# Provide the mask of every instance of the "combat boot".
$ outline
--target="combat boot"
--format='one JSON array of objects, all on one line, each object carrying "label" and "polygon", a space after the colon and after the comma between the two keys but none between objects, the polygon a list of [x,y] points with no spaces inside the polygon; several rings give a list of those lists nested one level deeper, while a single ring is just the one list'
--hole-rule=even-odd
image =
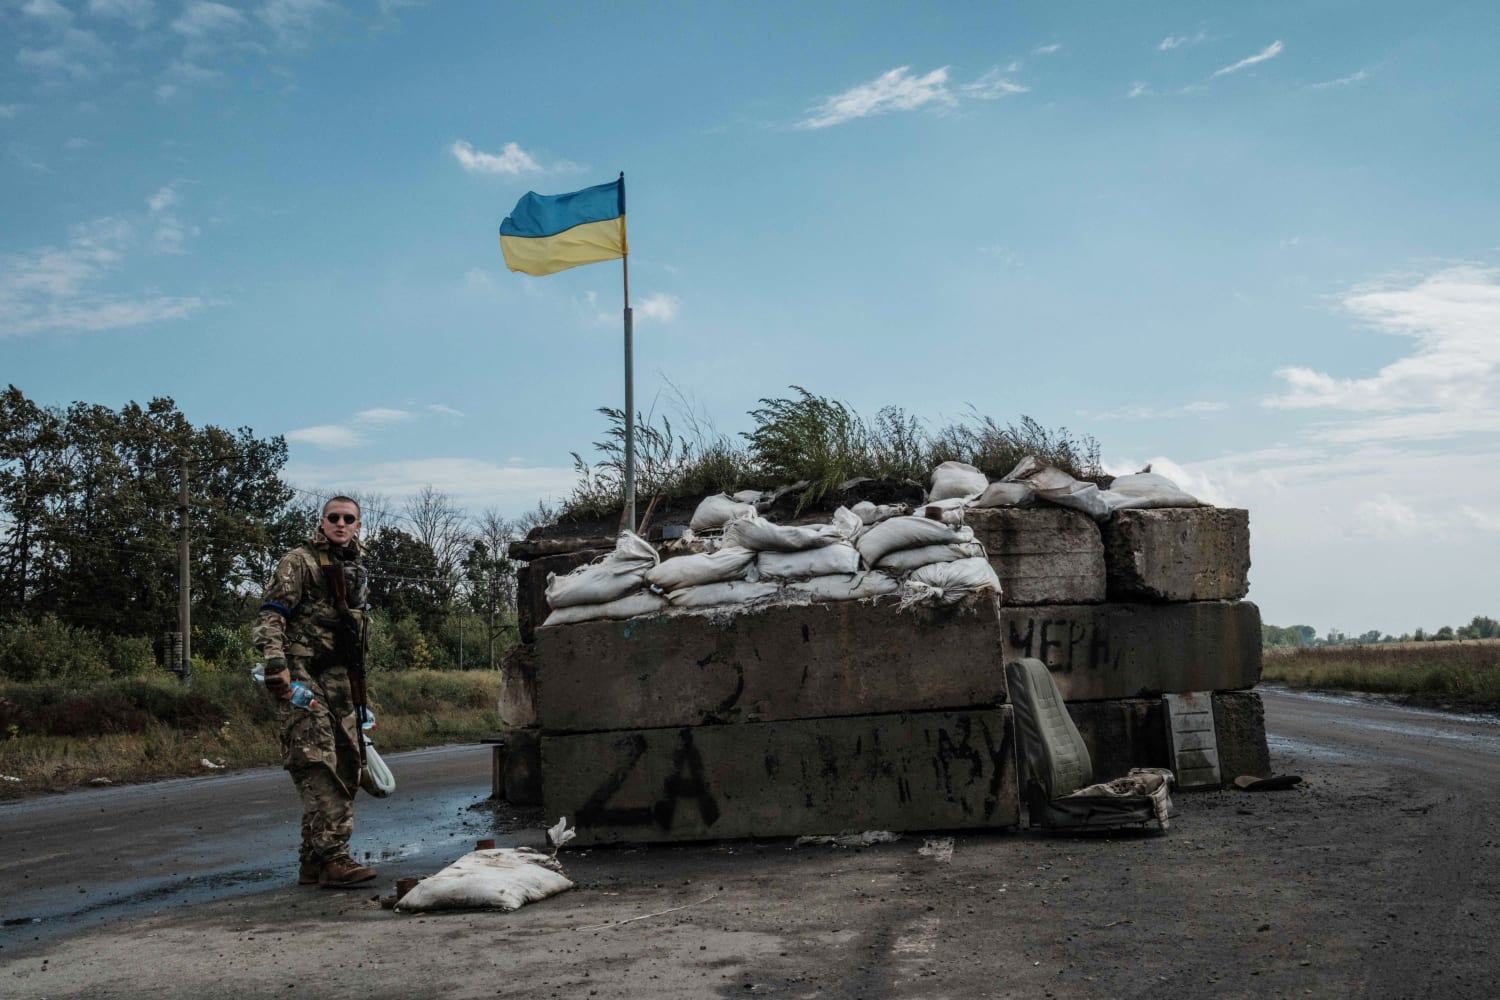
[{"label": "combat boot", "polygon": [[300,861],[297,884],[302,886],[319,884],[321,871],[323,866],[321,862],[313,858],[307,858]]},{"label": "combat boot", "polygon": [[359,864],[347,854],[341,854],[323,862],[317,883],[324,888],[341,888],[351,886],[371,880],[378,876],[373,868]]}]

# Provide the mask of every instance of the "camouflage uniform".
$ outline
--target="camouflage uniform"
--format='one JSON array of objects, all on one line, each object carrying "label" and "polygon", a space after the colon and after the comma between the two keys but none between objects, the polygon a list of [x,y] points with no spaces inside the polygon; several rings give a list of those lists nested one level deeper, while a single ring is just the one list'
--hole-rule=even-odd
[{"label": "camouflage uniform", "polygon": [[282,556],[265,592],[253,640],[266,661],[284,657],[293,682],[305,683],[315,694],[317,704],[310,710],[297,708],[288,701],[277,702],[283,764],[291,774],[303,802],[300,857],[303,864],[324,862],[346,853],[353,823],[353,799],[360,779],[359,734],[347,665],[332,662],[339,614],[328,591],[319,557],[320,553],[334,560],[345,572],[347,605],[364,633],[368,596],[367,578],[357,540],[340,551],[319,529],[309,541]]}]

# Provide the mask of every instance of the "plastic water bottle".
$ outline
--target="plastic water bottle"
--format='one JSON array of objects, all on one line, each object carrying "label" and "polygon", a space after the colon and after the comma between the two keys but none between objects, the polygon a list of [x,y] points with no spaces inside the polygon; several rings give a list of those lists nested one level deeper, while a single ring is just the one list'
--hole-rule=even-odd
[{"label": "plastic water bottle", "polygon": [[376,728],[376,722],[374,713],[368,707],[364,707],[357,710],[359,714],[361,729],[368,731]]},{"label": "plastic water bottle", "polygon": [[292,697],[291,702],[294,707],[310,711],[317,703],[314,691],[300,681],[294,681],[291,686]]}]

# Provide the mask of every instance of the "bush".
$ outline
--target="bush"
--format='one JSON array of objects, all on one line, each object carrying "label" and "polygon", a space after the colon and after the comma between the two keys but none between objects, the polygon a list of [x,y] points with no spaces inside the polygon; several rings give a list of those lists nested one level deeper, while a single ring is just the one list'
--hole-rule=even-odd
[{"label": "bush", "polygon": [[370,646],[367,656],[367,668],[372,672],[381,672],[431,669],[434,665],[435,657],[416,617],[406,617],[392,622],[385,614],[378,612],[372,613]]},{"label": "bush", "polygon": [[69,627],[50,614],[35,622],[12,625],[0,632],[0,678],[14,680],[65,679],[74,682],[101,679],[110,673],[109,659],[100,640],[88,630]]}]

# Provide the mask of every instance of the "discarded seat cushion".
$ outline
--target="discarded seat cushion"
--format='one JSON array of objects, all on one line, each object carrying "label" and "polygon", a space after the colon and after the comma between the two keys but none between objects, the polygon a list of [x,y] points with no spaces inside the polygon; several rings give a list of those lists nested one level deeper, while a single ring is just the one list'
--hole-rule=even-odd
[{"label": "discarded seat cushion", "polygon": [[738,546],[720,546],[714,551],[674,557],[664,560],[645,574],[645,582],[666,591],[735,579],[743,579],[757,556],[754,551]]},{"label": "discarded seat cushion", "polygon": [[647,572],[658,564],[659,557],[654,547],[638,535],[627,530],[620,533],[614,550],[595,561],[564,575],[549,574],[545,592],[548,604],[553,610],[582,605],[599,605],[615,600],[643,587]]},{"label": "discarded seat cushion", "polygon": [[988,480],[984,473],[972,465],[955,461],[949,461],[941,464],[933,471],[931,479],[932,485],[928,495],[929,502],[976,495],[982,493],[988,484]]},{"label": "discarded seat cushion", "polygon": [[706,584],[673,591],[667,596],[672,608],[690,610],[741,605],[769,599],[777,595],[780,589],[779,583],[765,581],[753,582],[740,580]]},{"label": "discarded seat cushion", "polygon": [[756,512],[754,502],[743,502],[722,493],[705,498],[698,504],[690,521],[690,528],[696,532],[719,529],[732,519],[739,517],[753,516]]},{"label": "discarded seat cushion", "polygon": [[559,872],[548,866],[549,857],[527,848],[499,848],[471,852],[434,874],[420,881],[397,902],[396,909],[402,912],[427,912],[445,910],[482,908],[512,911],[528,903],[541,900],[574,887],[574,883]]},{"label": "discarded seat cushion", "polygon": [[600,604],[578,605],[554,610],[542,625],[547,626],[565,625],[594,620],[621,620],[660,612],[668,606],[667,600],[645,589],[621,598]]},{"label": "discarded seat cushion", "polygon": [[837,543],[812,549],[795,552],[783,552],[769,551],[759,553],[756,558],[756,569],[761,579],[801,579],[838,574],[851,574],[859,571],[860,557],[858,550],[851,544]]}]

